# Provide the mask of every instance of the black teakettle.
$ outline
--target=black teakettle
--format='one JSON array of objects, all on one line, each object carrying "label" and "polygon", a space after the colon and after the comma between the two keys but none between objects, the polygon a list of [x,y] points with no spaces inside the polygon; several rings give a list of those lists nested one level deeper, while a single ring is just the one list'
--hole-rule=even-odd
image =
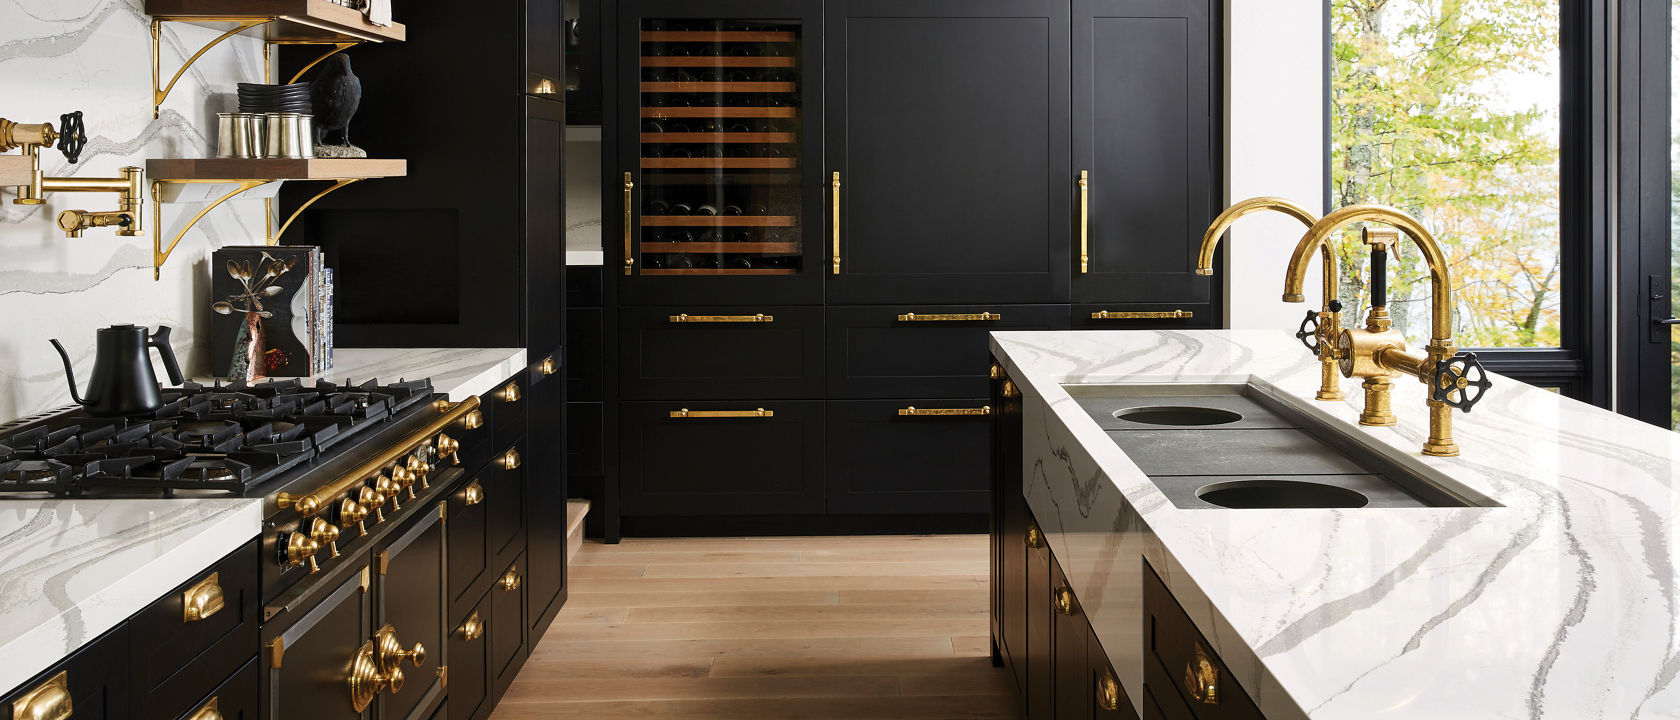
[{"label": "black teakettle", "polygon": [[133,325],[115,325],[97,331],[96,353],[92,376],[85,399],[78,392],[70,358],[57,339],[50,340],[63,359],[72,399],[82,406],[88,415],[104,417],[121,416],[153,412],[163,406],[161,392],[148,352],[149,346],[157,349],[172,384],[181,385],[183,379],[177,360],[169,343],[170,327],[162,326],[149,336],[146,327]]}]

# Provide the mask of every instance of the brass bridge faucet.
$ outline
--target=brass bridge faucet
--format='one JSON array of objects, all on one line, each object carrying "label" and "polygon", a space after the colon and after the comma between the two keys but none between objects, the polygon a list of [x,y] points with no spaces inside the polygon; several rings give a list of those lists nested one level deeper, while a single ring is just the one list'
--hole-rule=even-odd
[{"label": "brass bridge faucet", "polygon": [[40,150],[57,142],[57,149],[74,165],[87,141],[81,111],[62,114],[59,129],[55,130],[50,123],[23,124],[0,118],[0,153],[22,147],[24,156],[30,159],[30,183],[16,186],[17,197],[12,202],[21,205],[41,205],[48,192],[106,192],[119,194],[118,209],[113,211],[65,210],[58,215],[57,224],[70,238],[79,238],[87,228],[116,227],[117,236],[131,237],[143,235],[143,204],[141,168],[131,166],[120,168],[121,176],[108,178],[46,177],[41,169]]},{"label": "brass bridge faucet", "polygon": [[[1338,209],[1313,224],[1297,245],[1289,264],[1283,299],[1287,302],[1304,302],[1302,291],[1308,259],[1315,248],[1327,248],[1326,239],[1348,225],[1363,222],[1380,222],[1396,229],[1364,229],[1364,241],[1372,250],[1372,300],[1364,328],[1344,328],[1335,337],[1335,351],[1340,371],[1345,377],[1362,377],[1366,403],[1359,420],[1363,425],[1390,426],[1396,423],[1390,403],[1391,379],[1405,373],[1429,385],[1430,430],[1422,452],[1434,456],[1457,456],[1459,452],[1451,433],[1451,412],[1454,407],[1468,412],[1492,384],[1474,353],[1457,353],[1452,340],[1452,308],[1449,270],[1443,250],[1418,220],[1395,208],[1377,205],[1356,205]],[[1397,244],[1402,232],[1420,248],[1430,269],[1432,296],[1432,338],[1422,353],[1407,348],[1405,338],[1393,328],[1387,305],[1387,255]]]},{"label": "brass bridge faucet", "polygon": [[[1322,308],[1318,311],[1309,311],[1294,336],[1319,358],[1321,365],[1321,385],[1315,398],[1325,401],[1339,400],[1343,397],[1337,377],[1338,360],[1335,354],[1335,340],[1339,331],[1339,314],[1343,305],[1336,299],[1337,283],[1337,265],[1328,245],[1321,245],[1324,290]],[[1213,256],[1220,239],[1237,220],[1247,215],[1267,210],[1279,212],[1294,218],[1310,228],[1318,221],[1316,216],[1295,204],[1278,197],[1255,197],[1236,203],[1219,215],[1205,233],[1200,246],[1196,272],[1200,275],[1212,275]]]}]

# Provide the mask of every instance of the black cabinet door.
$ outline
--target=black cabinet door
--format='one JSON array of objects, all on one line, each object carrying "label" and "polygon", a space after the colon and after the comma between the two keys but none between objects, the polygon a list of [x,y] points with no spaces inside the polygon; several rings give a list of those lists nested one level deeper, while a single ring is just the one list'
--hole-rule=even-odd
[{"label": "black cabinet door", "polygon": [[524,62],[523,91],[528,94],[559,99],[563,97],[563,51],[566,46],[563,35],[564,17],[562,0],[523,0],[523,42]]},{"label": "black cabinet door", "polygon": [[487,412],[487,418],[490,422],[493,451],[499,451],[525,435],[528,422],[528,414],[530,386],[526,371],[520,370],[481,399],[481,405]]},{"label": "black cabinet door", "polygon": [[822,402],[764,401],[706,402],[621,402],[619,448],[620,498],[625,516],[815,515],[823,513],[824,423]]},{"label": "black cabinet door", "polygon": [[420,647],[426,650],[422,662],[405,661],[398,664],[406,677],[401,691],[381,693],[377,720],[403,720],[413,717],[425,717],[445,693],[441,671],[445,632],[445,533],[439,506],[433,506],[422,513],[415,523],[375,554],[375,566],[377,594],[374,626],[377,633],[389,627],[403,648],[410,650]]},{"label": "black cabinet door", "polygon": [[450,633],[448,642],[449,684],[448,688],[450,717],[460,720],[480,720],[488,715],[491,709],[490,643],[486,636],[491,622],[491,605],[488,596],[481,596],[478,603],[471,607],[465,617]]},{"label": "black cabinet door", "polygon": [[126,670],[130,638],[128,624],[122,623],[0,699],[0,720],[33,720],[37,718],[72,717],[70,713],[58,714],[57,709],[62,707],[60,700],[67,693],[74,720],[119,720],[129,717],[131,688]]},{"label": "black cabinet door", "polygon": [[1026,630],[1026,686],[1025,701],[1028,719],[1055,718],[1054,632],[1055,625],[1051,599],[1052,594],[1050,556],[1048,547],[1039,542],[1038,547],[1029,547],[1026,559],[1026,598],[1025,602]]},{"label": "black cabinet door", "polygon": [[635,400],[674,399],[818,398],[822,396],[823,340],[823,314],[821,308],[752,306],[743,308],[677,307],[620,310],[619,317],[620,366],[622,397]]},{"label": "black cabinet door", "polygon": [[451,622],[459,622],[469,613],[487,588],[496,569],[488,542],[488,511],[486,479],[491,471],[487,469],[452,491],[445,501],[448,505],[446,525],[447,543],[447,584]]},{"label": "black cabinet door", "polygon": [[[564,192],[565,109],[563,104],[554,100],[527,97],[525,101],[524,131],[523,194],[525,305],[524,309],[525,347],[532,353],[542,353],[562,344],[565,317]],[[527,7],[551,5],[558,16],[560,0],[526,0]],[[556,64],[560,50],[557,46],[553,49]],[[555,36],[558,32],[559,17],[555,17]]]},{"label": "black cabinet door", "polygon": [[493,695],[498,702],[522,667],[528,653],[526,623],[524,619],[526,562],[524,556],[519,556],[504,570],[490,590],[487,600],[492,608],[491,616],[495,621],[488,629]]},{"label": "black cabinet door", "polygon": [[598,402],[603,400],[604,310],[598,307],[580,308],[573,306],[567,309],[565,356],[568,401],[574,402]]},{"label": "black cabinet door", "polygon": [[1065,298],[1069,271],[1068,94],[1068,8],[1056,0],[831,0],[826,5],[827,171],[839,174],[838,202],[830,198],[830,214],[838,207],[839,271],[828,278],[827,300],[851,304],[901,303],[1052,302]]},{"label": "black cabinet door", "polygon": [[1113,668],[1108,655],[1101,644],[1093,629],[1088,636],[1086,643],[1088,648],[1086,665],[1089,671],[1089,681],[1093,690],[1091,716],[1096,720],[1138,720],[1138,713]]},{"label": "black cabinet door", "polygon": [[351,574],[332,588],[312,608],[280,631],[272,621],[263,629],[264,645],[262,655],[267,676],[263,684],[264,703],[267,709],[266,718],[307,718],[323,720],[358,720],[365,716],[353,707],[348,679],[349,670],[360,653],[370,646],[373,629],[366,596],[371,584],[371,568],[364,566],[361,572]]},{"label": "black cabinet door", "polygon": [[1076,190],[1081,171],[1087,174],[1084,230],[1088,259],[1083,270],[1075,257],[1073,292],[1074,302],[1207,302],[1211,283],[1193,272],[1201,235],[1217,211],[1215,132],[1214,2],[1210,0],[1073,0],[1072,61],[1072,172],[1061,179]]},{"label": "black cabinet door", "polygon": [[[253,658],[204,697],[188,708],[168,716],[169,720],[197,720],[215,718],[222,720],[259,720],[263,718],[260,696],[261,662]],[[214,714],[208,714],[208,710],[214,710]]]},{"label": "black cabinet door", "polygon": [[493,456],[482,476],[486,509],[486,538],[487,548],[495,566],[500,567],[524,550],[525,543],[524,510],[529,495],[526,479],[526,466],[527,444],[521,441]]},{"label": "black cabinet door", "polygon": [[1027,684],[1026,663],[1028,655],[1026,595],[1027,591],[1029,523],[1022,487],[1023,474],[1022,457],[1023,428],[1019,394],[1006,376],[993,381],[995,464],[993,521],[997,570],[993,581],[995,597],[994,622],[999,651],[1020,695],[1025,697]]},{"label": "black cabinet door", "polygon": [[826,309],[827,389],[830,398],[971,398],[987,394],[988,332],[1008,330],[1049,330],[1066,328],[1066,305],[988,305],[984,306],[911,306],[831,307]]},{"label": "black cabinet door", "polygon": [[892,401],[829,401],[826,420],[828,436],[827,511],[831,514],[980,514],[988,511],[991,481],[989,406],[983,398],[951,400],[923,399]]},{"label": "black cabinet door", "polygon": [[566,435],[560,425],[565,410],[563,377],[556,374],[538,378],[532,389],[530,412],[529,461],[526,474],[529,500],[526,506],[527,556],[529,569],[525,585],[530,607],[527,616],[532,640],[538,639],[559,610],[565,599],[566,485]]},{"label": "black cabinet door", "polygon": [[[174,720],[235,669],[257,654],[259,639],[258,541],[252,541],[221,559],[130,618],[131,651],[127,673],[134,685],[135,717],[147,720]],[[219,596],[220,604],[207,600]]]},{"label": "black cabinet door", "polygon": [[1053,678],[1056,714],[1060,718],[1090,718],[1093,710],[1092,676],[1088,669],[1088,623],[1058,562],[1052,556],[1051,599],[1054,612],[1054,663]]}]

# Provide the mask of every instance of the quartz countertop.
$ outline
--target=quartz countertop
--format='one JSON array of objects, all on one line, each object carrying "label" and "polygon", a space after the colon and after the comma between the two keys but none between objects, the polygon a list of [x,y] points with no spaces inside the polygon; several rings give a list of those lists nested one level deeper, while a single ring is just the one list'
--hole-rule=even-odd
[{"label": "quartz countertop", "polygon": [[262,519],[261,498],[229,499],[71,500],[7,500],[0,503],[0,694],[19,685],[107,631],[258,535]]},{"label": "quartz countertop", "polygon": [[458,402],[470,396],[483,394],[527,365],[526,350],[519,348],[339,348],[334,351],[334,369],[316,377],[337,382],[348,381],[360,382],[376,378],[385,382],[431,378],[435,391],[448,394],[450,400]]},{"label": "quartz countertop", "polygon": [[[1427,431],[1424,385],[1404,377],[1395,382],[1393,404],[1399,423],[1386,429],[1356,425],[1363,396],[1355,380],[1343,380],[1344,401],[1316,402],[1319,363],[1287,334],[1271,331],[994,332],[990,347],[1022,392],[1026,498],[1131,697],[1139,702],[1143,677],[1140,555],[1156,570],[1262,712],[1274,720],[1376,718],[1680,718],[1680,603],[1675,536],[1680,530],[1680,435],[1495,375],[1495,384],[1472,413],[1453,413],[1460,457],[1428,458],[1419,452]],[[1283,401],[1343,429],[1368,448],[1425,467],[1498,502],[1500,507],[1376,509],[1194,510],[1175,507],[1062,388],[1067,383],[1235,383],[1252,382]]]}]

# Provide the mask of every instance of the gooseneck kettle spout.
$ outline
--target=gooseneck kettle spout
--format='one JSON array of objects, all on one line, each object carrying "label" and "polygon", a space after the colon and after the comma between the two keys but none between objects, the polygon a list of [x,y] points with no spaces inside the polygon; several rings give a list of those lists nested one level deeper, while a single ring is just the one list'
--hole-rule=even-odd
[{"label": "gooseneck kettle spout", "polygon": [[145,327],[133,325],[118,325],[97,330],[95,362],[85,397],[79,392],[68,353],[56,338],[50,341],[62,358],[71,396],[90,416],[107,417],[140,414],[154,412],[162,406],[162,396],[149,354],[148,348],[157,349],[171,383],[179,386],[184,380],[169,340],[172,328],[162,326],[154,333],[148,334]]}]

